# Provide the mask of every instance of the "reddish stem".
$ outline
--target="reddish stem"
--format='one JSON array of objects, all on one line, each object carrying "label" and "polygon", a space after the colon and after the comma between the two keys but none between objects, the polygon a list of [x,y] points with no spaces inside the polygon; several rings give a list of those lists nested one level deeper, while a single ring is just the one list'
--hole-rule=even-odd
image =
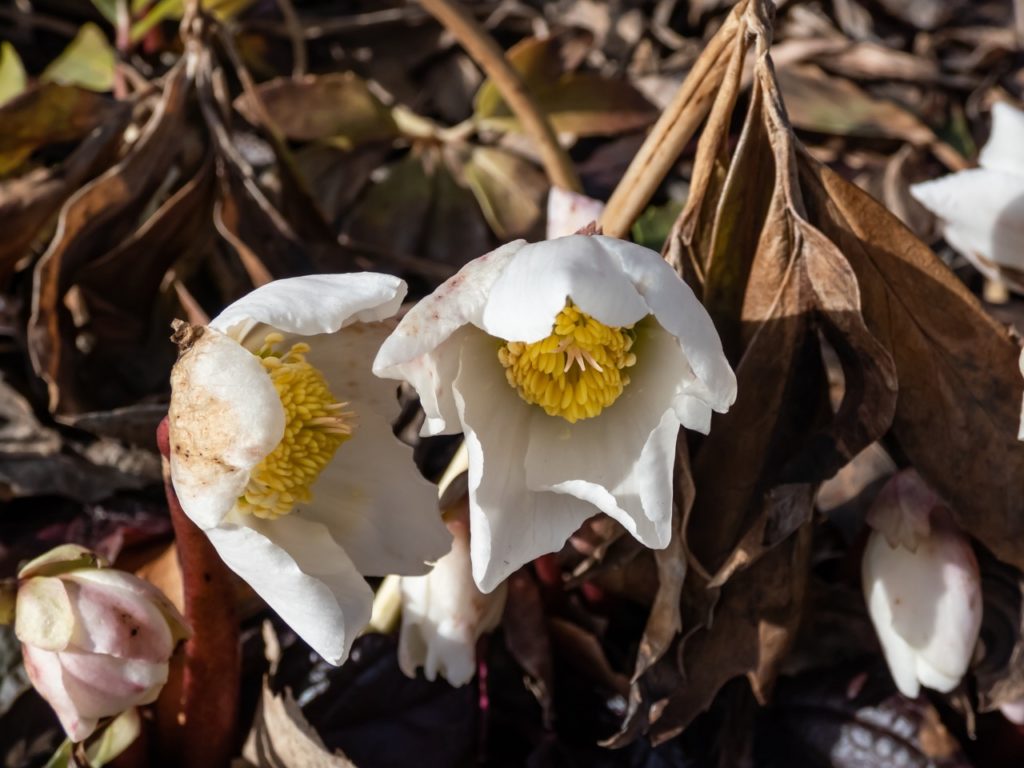
[{"label": "reddish stem", "polygon": [[[165,472],[165,489],[175,534],[184,587],[185,615],[195,633],[185,645],[179,681],[170,681],[161,697],[158,714],[162,763],[166,765],[186,765],[192,768],[218,768],[228,765],[236,750],[240,669],[239,632],[230,574],[206,536],[185,514]],[[157,429],[158,447],[165,460],[169,455],[168,425],[165,418]]]}]

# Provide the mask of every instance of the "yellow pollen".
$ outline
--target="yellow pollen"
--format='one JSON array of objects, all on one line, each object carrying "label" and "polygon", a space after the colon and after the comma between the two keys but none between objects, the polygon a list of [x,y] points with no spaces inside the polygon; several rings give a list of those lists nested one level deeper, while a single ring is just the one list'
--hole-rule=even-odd
[{"label": "yellow pollen", "polygon": [[273,519],[289,513],[297,503],[308,503],[312,500],[311,486],[342,443],[352,436],[354,414],[345,410],[347,403],[337,402],[321,372],[305,359],[310,347],[304,343],[295,343],[285,354],[279,354],[274,348],[285,340],[281,333],[271,333],[266,336],[262,346],[256,355],[269,375],[285,411],[285,433],[279,444],[252,472],[247,487],[237,502],[241,510],[261,518]]},{"label": "yellow pollen", "polygon": [[506,342],[498,351],[499,362],[504,366],[507,380],[525,401],[541,406],[548,415],[561,417],[571,423],[596,416],[620,396],[630,379],[623,370],[636,364],[636,356],[631,351],[635,336],[631,328],[611,328],[578,309],[570,300],[556,317],[551,335],[537,342]]}]

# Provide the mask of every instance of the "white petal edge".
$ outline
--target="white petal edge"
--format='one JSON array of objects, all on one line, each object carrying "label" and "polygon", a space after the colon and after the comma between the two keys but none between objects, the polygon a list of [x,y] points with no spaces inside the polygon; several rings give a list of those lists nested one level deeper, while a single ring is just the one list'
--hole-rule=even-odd
[{"label": "white petal edge", "polygon": [[[569,298],[585,312],[608,326],[623,327],[636,323],[650,312],[648,306],[602,241],[611,239],[580,235],[571,236],[525,245],[518,251],[493,285],[483,313],[483,329],[493,336],[506,340],[534,342],[551,335],[553,322]],[[632,244],[625,244],[637,249],[648,250]]]},{"label": "white petal edge", "polygon": [[262,597],[298,635],[329,663],[339,665],[347,658],[352,642],[370,619],[373,593],[342,548],[335,542],[322,524],[302,519],[294,513],[274,520],[244,519],[241,524],[228,524],[208,531],[209,538],[224,562]]},{"label": "white petal edge", "polygon": [[412,449],[393,435],[392,424],[399,411],[395,384],[372,375],[370,361],[391,329],[390,323],[356,324],[330,336],[313,338],[308,360],[323,372],[334,394],[349,404],[349,409],[355,413],[356,428],[351,438],[341,445],[312,488],[313,502],[303,509],[304,515],[325,525],[362,574],[370,576],[425,574],[429,565],[450,550],[451,537],[440,516],[436,486],[421,476],[413,460]]},{"label": "white petal edge", "polygon": [[1024,112],[1005,102],[996,102],[992,108],[992,128],[990,137],[980,152],[979,163],[982,167],[1024,177]]},{"label": "white petal edge", "polygon": [[233,507],[248,483],[250,473],[277,445],[284,435],[285,415],[280,399],[268,375],[257,358],[233,339],[207,327],[191,348],[182,355],[171,374],[172,393],[168,417],[171,479],[182,509],[202,529],[215,527]]},{"label": "white petal edge", "polygon": [[530,438],[531,406],[522,401],[508,383],[494,353],[493,340],[481,332],[469,336],[463,346],[460,368],[452,389],[464,429],[469,459],[469,486],[472,572],[481,592],[490,593],[515,570],[538,556],[560,550],[570,535],[599,510],[590,504],[564,494],[530,491],[527,487],[524,461]]},{"label": "white petal edge", "polygon": [[26,644],[22,649],[23,658],[28,675],[34,687],[53,709],[69,739],[74,742],[81,742],[94,732],[98,724],[98,718],[81,716],[64,685],[63,672],[58,653],[41,649]]},{"label": "white petal edge", "polygon": [[983,260],[1020,270],[1024,269],[1024,251],[1019,247],[1024,237],[1024,176],[1018,176],[995,170],[980,168],[963,171],[934,180],[910,186],[912,195],[942,220],[944,235],[951,245],[969,259],[981,272],[996,278],[997,272]]},{"label": "white petal edge", "polygon": [[720,338],[709,314],[690,288],[657,252],[621,240],[598,235],[596,240],[614,256],[662,327],[676,338],[689,366],[697,380],[685,388],[677,409],[686,420],[693,418],[695,425],[704,423],[705,417],[687,398],[698,398],[717,412],[725,413],[735,400],[737,387],[735,375],[725,356]]},{"label": "white petal edge", "polygon": [[458,331],[466,325],[481,326],[483,309],[493,284],[512,258],[526,243],[522,240],[516,240],[473,260],[428,296],[411,308],[388,339],[383,343],[373,364],[373,371],[378,377],[408,381],[420,396],[427,419],[422,431],[425,436],[460,432],[458,417],[451,392],[451,383],[457,373],[461,340],[457,341]]},{"label": "white petal edge", "polygon": [[[407,291],[405,282],[395,276],[369,272],[313,275],[276,280],[259,287],[230,305],[210,322],[210,327],[244,341],[249,331],[257,324],[269,326],[282,332],[303,335],[332,333],[353,322],[374,322],[393,316],[398,310]],[[257,346],[262,342],[261,338],[253,341]]]}]

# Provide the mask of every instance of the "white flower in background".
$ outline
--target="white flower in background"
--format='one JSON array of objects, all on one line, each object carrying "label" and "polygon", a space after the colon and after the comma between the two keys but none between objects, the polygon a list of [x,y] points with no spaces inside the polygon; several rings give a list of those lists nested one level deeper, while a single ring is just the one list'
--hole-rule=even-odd
[{"label": "white flower in background", "polygon": [[546,238],[552,239],[573,234],[600,220],[605,207],[603,202],[575,192],[553,186],[549,191],[547,211]]},{"label": "white flower in background", "polygon": [[913,196],[941,219],[945,239],[988,277],[1001,280],[1018,292],[1024,292],[1024,112],[1006,103],[1000,102],[993,105],[991,137],[980,153],[979,168],[963,171],[910,187]]},{"label": "white flower in background", "polygon": [[93,734],[100,720],[155,700],[168,677],[168,660],[178,642],[191,634],[182,616],[158,589],[133,575],[109,568],[98,556],[76,545],[64,545],[34,560],[21,569],[15,609],[15,633],[22,645],[24,664],[33,686],[55,711],[69,739],[78,743]]},{"label": "white flower in background", "polygon": [[862,560],[862,584],[869,612],[890,670],[900,692],[914,699],[922,685],[944,693],[956,687],[967,670],[979,635],[982,616],[981,577],[969,539],[954,526],[949,511],[912,468],[896,474],[882,490],[866,517],[872,528]]},{"label": "white flower in background", "polygon": [[208,536],[224,562],[242,578],[319,654],[334,665],[343,662],[354,639],[369,620],[373,594],[363,576],[427,573],[427,563],[446,553],[450,540],[439,515],[435,487],[418,473],[408,448],[394,436],[391,425],[398,412],[396,389],[371,375],[370,361],[393,324],[385,321],[397,311],[405,293],[405,283],[392,276],[364,273],[301,277],[267,283],[233,304],[204,328],[180,327],[181,356],[173,371],[169,424],[171,479],[184,511]]},{"label": "white flower in background", "polygon": [[587,518],[601,511],[611,516],[648,547],[665,548],[671,536],[672,477],[679,424],[707,433],[713,411],[725,412],[735,398],[736,382],[710,317],[692,292],[656,252],[610,237],[576,235],[534,244],[516,241],[474,260],[412,309],[383,345],[373,366],[377,375],[409,381],[418,391],[426,416],[424,435],[464,432],[468,450],[472,569],[475,582],[489,593],[513,571],[539,555],[556,551]]},{"label": "white flower in background", "polygon": [[473,580],[470,559],[469,531],[466,520],[449,523],[453,538],[452,550],[440,559],[428,575],[417,577],[403,577],[401,581],[402,615],[398,654],[400,668],[408,677],[415,677],[417,668],[423,667],[425,677],[432,682],[439,674],[454,686],[464,685],[472,679],[476,670],[476,643],[482,634],[495,628],[501,620],[507,593],[506,585],[502,584],[490,594],[481,593]]}]

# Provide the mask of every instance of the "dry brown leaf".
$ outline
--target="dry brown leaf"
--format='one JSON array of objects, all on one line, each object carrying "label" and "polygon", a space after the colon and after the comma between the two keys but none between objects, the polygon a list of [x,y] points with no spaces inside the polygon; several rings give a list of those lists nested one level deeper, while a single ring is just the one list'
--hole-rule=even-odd
[{"label": "dry brown leaf", "polygon": [[355,764],[342,754],[328,752],[319,736],[306,719],[287,688],[281,695],[272,692],[265,678],[256,716],[242,752],[249,765],[261,768],[354,768]]}]

